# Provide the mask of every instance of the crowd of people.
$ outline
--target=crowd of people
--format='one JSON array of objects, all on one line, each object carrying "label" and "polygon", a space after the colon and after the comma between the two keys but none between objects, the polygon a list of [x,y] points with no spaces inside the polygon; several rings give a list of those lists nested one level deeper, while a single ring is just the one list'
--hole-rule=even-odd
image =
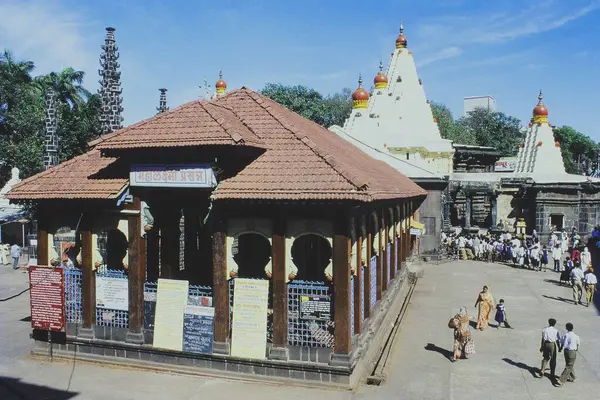
[{"label": "crowd of people", "polygon": [[[528,237],[516,237],[507,232],[492,234],[443,234],[442,239],[449,258],[455,259],[502,263],[538,271],[546,271],[550,263],[551,269],[560,275],[560,283],[571,286],[573,291],[573,304],[578,305],[583,304],[582,297],[585,292],[586,306],[592,305],[597,287],[597,280],[592,263],[592,255],[587,246],[583,244],[576,230],[572,229],[570,236],[565,230],[551,232],[547,243],[541,243],[536,230]],[[549,362],[551,378],[556,386],[561,386],[566,382],[572,382],[576,380],[574,369],[576,354],[580,344],[580,338],[573,332],[574,326],[570,322],[565,325],[567,333],[561,334],[555,327],[557,321],[551,317],[548,327],[543,329],[540,351],[544,357],[538,374],[539,378],[543,377]],[[454,330],[454,337],[452,363],[475,353],[475,345],[471,331],[470,318],[466,306],[462,306],[457,314],[449,321],[448,326]],[[487,328],[492,311],[496,310],[495,321],[498,329],[503,325],[507,328],[512,328],[508,322],[506,309],[503,298],[495,303],[488,286],[484,286],[477,299],[475,306],[479,310],[475,329],[480,330]],[[565,368],[560,377],[555,376],[557,352],[564,350]],[[600,244],[600,227],[596,227],[592,233],[590,243]]]}]

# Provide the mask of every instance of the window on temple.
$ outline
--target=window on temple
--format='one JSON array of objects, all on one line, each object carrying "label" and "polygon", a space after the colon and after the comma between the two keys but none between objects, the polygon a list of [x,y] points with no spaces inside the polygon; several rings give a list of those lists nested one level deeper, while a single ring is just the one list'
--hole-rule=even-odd
[{"label": "window on temple", "polygon": [[233,240],[232,251],[233,258],[238,266],[237,276],[241,278],[265,278],[265,267],[269,262],[271,258],[271,246],[269,240],[265,237],[257,233],[243,233]]},{"label": "window on temple", "polygon": [[563,225],[564,217],[562,214],[551,214],[550,219],[550,223],[551,227],[554,227],[554,230],[558,230],[559,231],[563,229]]},{"label": "window on temple", "polygon": [[326,267],[330,264],[332,256],[332,249],[330,243],[324,237],[314,234],[308,234],[298,237],[294,242],[291,251],[292,259],[295,265],[298,269],[297,279],[315,281],[323,281]]}]

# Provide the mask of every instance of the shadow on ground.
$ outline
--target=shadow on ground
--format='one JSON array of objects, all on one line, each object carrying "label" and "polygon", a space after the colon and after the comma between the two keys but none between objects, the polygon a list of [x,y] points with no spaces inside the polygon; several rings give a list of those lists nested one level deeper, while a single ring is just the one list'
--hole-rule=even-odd
[{"label": "shadow on ground", "polygon": [[5,400],[39,400],[43,399],[62,400],[67,400],[75,397],[79,393],[65,391],[48,387],[23,382],[20,379],[8,377],[0,377],[0,399]]},{"label": "shadow on ground", "polygon": [[449,350],[440,347],[432,343],[428,343],[424,348],[429,351],[433,351],[439,353],[447,359],[451,359],[453,355],[453,352]]},{"label": "shadow on ground", "polygon": [[564,283],[557,280],[551,279],[544,279],[544,282],[550,283],[555,285],[558,286],[563,287],[567,287],[568,285]]},{"label": "shadow on ground", "polygon": [[512,360],[507,358],[503,358],[503,362],[504,361],[509,364],[518,368],[528,371],[533,377],[537,377],[537,375],[538,369],[530,366],[521,362],[516,362]]},{"label": "shadow on ground", "polygon": [[574,304],[573,301],[574,300],[564,298],[559,296],[555,296],[541,295],[545,298],[551,299],[564,302],[570,304]]}]

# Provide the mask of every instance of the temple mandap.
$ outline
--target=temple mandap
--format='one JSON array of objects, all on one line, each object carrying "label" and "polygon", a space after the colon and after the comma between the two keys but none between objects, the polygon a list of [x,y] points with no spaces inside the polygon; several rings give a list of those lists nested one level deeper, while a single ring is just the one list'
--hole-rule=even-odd
[{"label": "temple mandap", "polygon": [[[89,152],[54,166],[15,185],[7,196],[12,202],[35,205],[37,222],[37,265],[65,266],[66,341],[55,350],[55,355],[77,351],[81,356],[102,360],[127,359],[149,362],[351,385],[363,379],[384,343],[408,290],[406,262],[411,250],[410,219],[427,195],[426,191],[386,163],[373,158],[344,139],[246,87],[228,92],[221,73],[213,99],[193,101],[170,110],[166,105],[166,89],[162,89],[156,116],[121,129],[118,74],[103,74],[114,81],[101,87],[118,91],[104,96],[113,115],[105,118],[108,132],[91,143]],[[188,305],[194,301],[214,309],[214,337],[207,354],[154,346],[156,322],[154,318],[158,312],[161,280],[189,282]],[[258,348],[258,357],[243,357],[236,351],[232,331],[236,321],[235,288],[240,279],[268,286],[268,310],[261,317],[268,322],[264,348]],[[108,279],[121,280],[129,301],[126,308],[110,308],[100,291]],[[104,68],[115,68],[114,28],[108,31]],[[326,307],[317,315],[307,315],[300,304],[306,299]],[[45,351],[44,335],[34,331],[38,351]]]}]

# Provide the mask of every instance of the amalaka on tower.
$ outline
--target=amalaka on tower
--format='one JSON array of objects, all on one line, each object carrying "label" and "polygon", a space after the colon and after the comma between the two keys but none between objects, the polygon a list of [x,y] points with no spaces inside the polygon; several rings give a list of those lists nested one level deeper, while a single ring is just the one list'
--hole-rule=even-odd
[{"label": "amalaka on tower", "polygon": [[451,174],[453,150],[450,140],[442,139],[417,72],[412,52],[407,49],[408,42],[402,24],[387,70],[386,72],[380,62],[379,71],[374,78],[374,89],[370,96],[359,82],[359,88],[353,93],[353,110],[343,127],[345,133],[380,150],[395,154],[404,160],[434,173]]}]

